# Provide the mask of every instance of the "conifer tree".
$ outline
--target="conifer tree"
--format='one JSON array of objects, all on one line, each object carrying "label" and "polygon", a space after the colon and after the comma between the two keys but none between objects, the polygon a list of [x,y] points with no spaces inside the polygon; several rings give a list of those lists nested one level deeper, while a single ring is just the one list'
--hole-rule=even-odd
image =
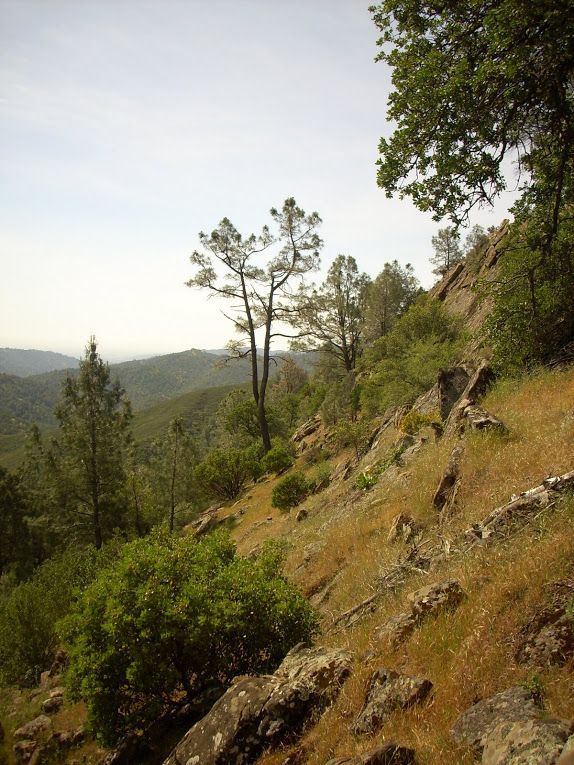
[{"label": "conifer tree", "polygon": [[127,447],[131,439],[130,430],[131,408],[119,381],[111,383],[109,367],[99,356],[95,338],[91,337],[79,366],[78,376],[66,378],[62,399],[56,410],[59,426],[59,436],[53,441],[49,456],[59,506],[64,516],[60,519],[64,527],[91,538],[96,548],[100,548],[105,538],[115,529],[125,525],[124,513],[126,506],[125,490],[126,480],[124,465]]}]

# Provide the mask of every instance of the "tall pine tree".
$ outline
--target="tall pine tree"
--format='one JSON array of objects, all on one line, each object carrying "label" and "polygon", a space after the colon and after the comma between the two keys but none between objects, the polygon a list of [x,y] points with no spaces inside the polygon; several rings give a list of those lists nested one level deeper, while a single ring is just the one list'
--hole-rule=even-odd
[{"label": "tall pine tree", "polygon": [[109,367],[98,355],[96,339],[92,336],[80,364],[78,377],[68,377],[64,386],[63,397],[56,411],[60,432],[52,445],[50,459],[58,495],[58,504],[65,516],[60,519],[63,528],[71,529],[83,536],[90,538],[98,550],[106,538],[116,529],[125,526],[126,496],[126,478],[124,466],[127,447],[131,439],[130,430],[131,408],[119,381],[111,383]]}]

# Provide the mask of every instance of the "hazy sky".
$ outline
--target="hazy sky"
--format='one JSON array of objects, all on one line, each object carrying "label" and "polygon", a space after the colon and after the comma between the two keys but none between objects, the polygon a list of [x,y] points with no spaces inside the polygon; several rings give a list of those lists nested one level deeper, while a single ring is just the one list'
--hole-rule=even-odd
[{"label": "hazy sky", "polygon": [[[112,360],[146,354],[223,346],[232,334],[215,301],[183,285],[193,272],[187,256],[196,247],[199,230],[209,231],[226,215],[245,234],[268,222],[268,210],[292,195],[305,210],[317,210],[323,219],[324,270],[338,253],[354,255],[362,270],[376,276],[387,259],[412,263],[425,287],[432,283],[430,238],[440,225],[405,201],[388,200],[375,182],[378,138],[391,131],[384,118],[390,82],[386,66],[373,63],[377,31],[362,0],[0,0],[0,346],[48,349],[79,356],[90,334],[96,334],[103,355]],[[509,201],[502,199],[494,212],[484,211],[474,219],[486,226],[500,223]]]}]

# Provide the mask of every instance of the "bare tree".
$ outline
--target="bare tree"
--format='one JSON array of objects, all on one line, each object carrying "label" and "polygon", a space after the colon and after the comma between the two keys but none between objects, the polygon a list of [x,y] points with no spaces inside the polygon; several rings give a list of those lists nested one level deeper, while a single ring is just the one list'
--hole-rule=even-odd
[{"label": "bare tree", "polygon": [[[226,217],[211,234],[199,233],[202,251],[193,251],[190,260],[199,271],[187,282],[187,286],[206,289],[211,293],[231,301],[232,313],[223,313],[233,324],[240,337],[227,345],[232,357],[250,357],[252,392],[257,408],[257,414],[264,450],[269,451],[271,444],[265,402],[270,370],[272,339],[276,337],[290,337],[276,327],[276,323],[286,320],[295,309],[293,302],[293,281],[299,285],[303,276],[318,267],[322,241],[316,232],[322,220],[316,212],[307,215],[292,198],[287,198],[281,210],[270,209],[274,232],[268,226],[264,226],[259,237],[254,234],[244,238]],[[259,264],[260,258],[266,256],[266,263]]]}]

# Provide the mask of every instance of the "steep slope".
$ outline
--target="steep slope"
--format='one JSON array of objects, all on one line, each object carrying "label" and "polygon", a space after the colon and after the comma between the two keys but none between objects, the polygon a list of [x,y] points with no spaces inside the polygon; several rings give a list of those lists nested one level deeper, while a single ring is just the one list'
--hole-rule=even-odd
[{"label": "steep slope", "polygon": [[[389,423],[381,432],[373,449],[358,464],[346,453],[331,456],[334,478],[329,489],[312,496],[288,515],[271,508],[270,498],[275,479],[252,487],[240,505],[246,512],[239,516],[234,509],[219,511],[234,517],[234,535],[241,551],[249,553],[266,538],[279,537],[289,543],[287,570],[323,613],[323,645],[353,651],[355,661],[352,675],[332,708],[289,750],[270,753],[259,760],[262,765],[280,765],[287,761],[324,765],[333,757],[364,755],[383,739],[416,749],[418,764],[469,763],[475,761],[468,748],[449,733],[458,717],[477,700],[522,684],[542,691],[546,713],[569,720],[574,717],[574,693],[568,661],[536,665],[519,653],[536,615],[549,605],[559,581],[574,596],[574,541],[570,530],[574,517],[574,500],[568,492],[513,518],[488,540],[469,541],[467,531],[518,494],[540,484],[546,476],[564,474],[574,469],[574,369],[558,372],[542,372],[522,380],[498,383],[480,403],[503,422],[508,430],[467,431],[462,440],[455,431],[436,442],[431,430],[419,434],[418,441],[404,453],[399,463],[388,468],[371,491],[355,488],[358,475],[385,460],[404,436]],[[373,736],[353,732],[372,674],[382,667],[433,682],[432,702],[393,712]],[[384,638],[384,625],[406,609],[410,592],[435,582],[458,581],[466,595],[458,609],[439,613],[393,645]],[[454,447],[464,445],[456,498],[447,513],[441,514],[433,504],[435,492]],[[399,515],[410,516],[410,532],[390,534]],[[314,469],[305,464],[305,449],[298,466],[309,474]]]}]

